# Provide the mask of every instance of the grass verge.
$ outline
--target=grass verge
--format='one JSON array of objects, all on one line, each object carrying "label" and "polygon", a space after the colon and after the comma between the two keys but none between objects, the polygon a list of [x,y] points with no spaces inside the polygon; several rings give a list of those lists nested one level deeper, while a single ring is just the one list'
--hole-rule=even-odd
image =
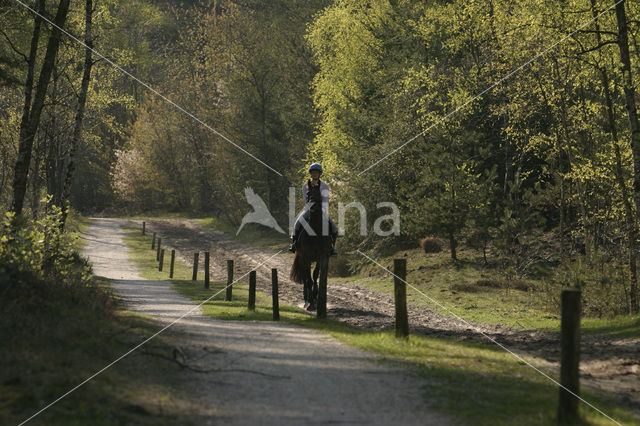
[{"label": "grass verge", "polygon": [[[23,287],[17,282],[8,291],[11,295],[0,302],[0,340],[2,344],[2,355],[0,359],[0,424],[19,424],[112,362],[158,329],[157,324],[146,318],[123,309],[108,291],[108,280],[95,278],[90,285],[74,288],[51,282],[28,281]],[[171,349],[161,338],[156,339],[103,372],[34,418],[30,423],[48,425],[90,424],[95,425],[129,424],[146,425],[167,425],[188,422],[189,413],[181,411],[184,403],[176,390],[180,385],[177,365],[148,354],[163,353],[169,356]]]},{"label": "grass verge", "polygon": [[[546,279],[540,277],[523,280],[506,281],[495,267],[484,265],[473,251],[464,248],[459,251],[459,262],[452,262],[446,253],[440,253],[425,255],[420,249],[404,250],[391,256],[375,259],[386,268],[393,271],[393,257],[405,257],[407,261],[407,282],[435,300],[441,303],[457,315],[472,323],[504,325],[519,329],[559,330],[560,325],[559,306],[549,306],[549,292],[561,293],[559,289],[545,287]],[[586,333],[596,333],[619,337],[640,337],[640,315],[621,315],[614,318],[604,318],[587,317],[582,319],[582,330]],[[377,265],[366,264],[359,274],[344,278],[330,278],[329,282],[347,282],[389,295],[393,295],[393,281],[391,276]],[[411,288],[407,288],[407,298],[414,306],[426,306],[450,317],[450,313],[438,307]]]},{"label": "grass verge", "polygon": [[[436,409],[465,424],[495,425],[502,424],[534,425],[554,423],[557,400],[557,388],[546,379],[495,346],[465,343],[452,340],[413,335],[408,340],[396,339],[392,333],[361,329],[330,320],[319,321],[294,307],[280,304],[281,320],[322,331],[352,346],[378,354],[383,360],[396,363],[417,371],[425,378],[424,394]],[[247,285],[234,283],[234,302],[224,302],[223,292],[203,305],[204,313],[220,319],[254,321],[271,319],[270,296],[258,292],[255,313],[247,310]],[[168,279],[168,271],[158,272],[154,252],[150,250],[150,237],[142,237],[138,229],[128,228],[125,239],[129,247],[131,260],[137,265],[143,277],[149,279]],[[190,280],[192,269],[180,261],[176,261],[174,288],[199,304],[224,287],[223,283],[213,281],[210,289],[204,290],[201,279],[195,283]],[[614,403],[604,395],[596,392],[582,392],[583,397],[617,420],[626,424],[636,424],[640,419]],[[610,424],[607,419],[581,403],[581,415],[586,424]]]},{"label": "grass verge", "polygon": [[73,209],[71,209],[67,218],[65,228],[66,232],[72,235],[74,239],[74,248],[77,252],[81,252],[87,241],[82,237],[82,235],[90,225],[91,221],[86,217],[81,214],[77,211]]},{"label": "grass verge", "polygon": [[265,248],[279,249],[290,244],[290,239],[288,235],[280,233],[276,230],[252,223],[246,224],[236,236],[237,227],[214,217],[196,219],[195,223],[207,229],[225,232],[233,236],[236,241],[243,243]]}]

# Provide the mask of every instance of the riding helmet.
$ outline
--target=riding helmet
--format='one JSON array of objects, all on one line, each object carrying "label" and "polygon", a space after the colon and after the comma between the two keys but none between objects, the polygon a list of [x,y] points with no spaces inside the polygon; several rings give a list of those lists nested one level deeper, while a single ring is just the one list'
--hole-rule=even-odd
[{"label": "riding helmet", "polygon": [[309,172],[310,174],[312,170],[318,170],[321,174],[323,170],[321,165],[319,163],[315,162],[309,166]]}]

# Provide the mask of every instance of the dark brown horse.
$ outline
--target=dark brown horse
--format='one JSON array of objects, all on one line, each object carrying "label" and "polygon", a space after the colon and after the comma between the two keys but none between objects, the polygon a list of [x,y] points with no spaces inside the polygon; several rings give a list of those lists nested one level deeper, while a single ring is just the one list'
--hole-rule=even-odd
[{"label": "dark brown horse", "polygon": [[[302,228],[296,247],[296,252],[290,275],[291,280],[297,283],[303,284],[303,292],[306,308],[310,311],[317,310],[317,317],[322,318],[326,317],[326,296],[328,263],[332,245],[332,239],[328,232],[328,222],[325,226],[326,230],[323,234],[323,216],[320,190],[319,186],[309,186],[309,198],[311,202],[308,224],[315,235],[310,235]],[[314,261],[316,263],[312,278],[311,266]],[[321,279],[318,285],[318,278]]]}]

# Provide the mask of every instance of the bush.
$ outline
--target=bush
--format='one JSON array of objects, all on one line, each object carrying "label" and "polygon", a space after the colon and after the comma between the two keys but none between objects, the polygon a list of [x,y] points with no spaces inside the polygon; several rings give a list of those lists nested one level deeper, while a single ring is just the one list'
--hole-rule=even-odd
[{"label": "bush", "polygon": [[82,306],[89,311],[108,312],[110,307],[110,299],[104,291],[96,291],[88,261],[74,251],[74,236],[64,232],[61,226],[62,210],[52,205],[44,211],[40,218],[28,219],[23,216],[16,217],[13,213],[6,213],[0,225],[0,322],[3,335],[9,339],[18,338],[25,333],[40,333],[47,328],[53,317],[65,314],[70,306]]},{"label": "bush", "polygon": [[604,256],[595,258],[590,262],[586,256],[578,256],[573,260],[564,264],[557,268],[552,278],[547,281],[547,288],[541,301],[545,308],[553,312],[560,312],[560,296],[563,288],[579,288],[582,292],[582,311],[585,316],[604,318],[610,318],[623,314],[629,314],[629,297],[625,272],[619,265],[612,262]]},{"label": "bush", "polygon": [[[5,281],[14,273],[30,274],[34,278],[65,282],[72,269],[78,257],[74,252],[74,237],[64,232],[61,226],[62,210],[54,205],[49,204],[50,198],[42,200],[47,206],[41,218],[28,219],[23,216],[16,217],[13,212],[7,212],[2,220],[0,234],[0,281]],[[90,270],[85,266],[80,272],[88,277]]]},{"label": "bush", "polygon": [[340,255],[340,256],[329,259],[329,266],[328,275],[334,277],[347,277],[351,275],[350,263],[347,255]]},{"label": "bush", "polygon": [[420,240],[420,246],[426,254],[442,252],[442,244],[440,240],[436,238],[432,237],[426,237]]}]

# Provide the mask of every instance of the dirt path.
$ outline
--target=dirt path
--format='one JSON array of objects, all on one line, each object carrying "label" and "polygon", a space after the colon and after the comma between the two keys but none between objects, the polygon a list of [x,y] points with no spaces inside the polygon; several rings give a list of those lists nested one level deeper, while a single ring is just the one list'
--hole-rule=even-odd
[{"label": "dirt path", "polygon": [[[421,393],[423,379],[410,372],[377,362],[374,356],[347,346],[319,332],[282,323],[222,321],[203,316],[199,308],[163,333],[176,348],[173,355],[179,362],[189,367],[184,371],[187,387],[176,397],[182,409],[190,414],[196,424],[364,424],[448,424],[448,419],[433,413]],[[114,290],[123,297],[133,310],[152,315],[164,324],[174,321],[196,305],[170,288],[170,282],[143,280],[128,259],[127,248],[122,239],[121,221],[109,219],[93,219],[93,223],[84,235],[87,241],[85,252],[93,264],[95,274],[111,279]]]},{"label": "dirt path", "polygon": [[[581,384],[609,392],[622,404],[640,414],[640,338],[614,338],[583,334],[581,354]],[[536,358],[537,365],[553,372],[558,370],[559,350],[559,334],[555,333],[516,329],[494,325],[476,325],[473,329],[464,323],[432,311],[424,307],[409,306],[409,314],[412,332],[443,337],[453,337],[461,340],[488,343],[487,339],[477,332],[483,332],[521,354]],[[147,228],[161,236],[165,246],[175,248],[187,263],[191,264],[193,252],[208,250],[212,253],[211,275],[218,280],[226,280],[226,258],[235,259],[236,274],[242,274],[273,254],[268,250],[239,243],[227,234],[206,229],[187,219],[147,220]],[[331,281],[328,290],[328,315],[332,318],[354,325],[379,329],[393,327],[394,305],[391,297],[357,285]],[[270,260],[271,265],[281,270],[280,300],[295,306],[301,306],[301,287],[286,280],[292,261],[291,253],[284,253]],[[270,274],[268,268],[261,268],[258,272],[258,289],[269,293]],[[129,224],[140,228],[141,220],[129,220]]]}]

